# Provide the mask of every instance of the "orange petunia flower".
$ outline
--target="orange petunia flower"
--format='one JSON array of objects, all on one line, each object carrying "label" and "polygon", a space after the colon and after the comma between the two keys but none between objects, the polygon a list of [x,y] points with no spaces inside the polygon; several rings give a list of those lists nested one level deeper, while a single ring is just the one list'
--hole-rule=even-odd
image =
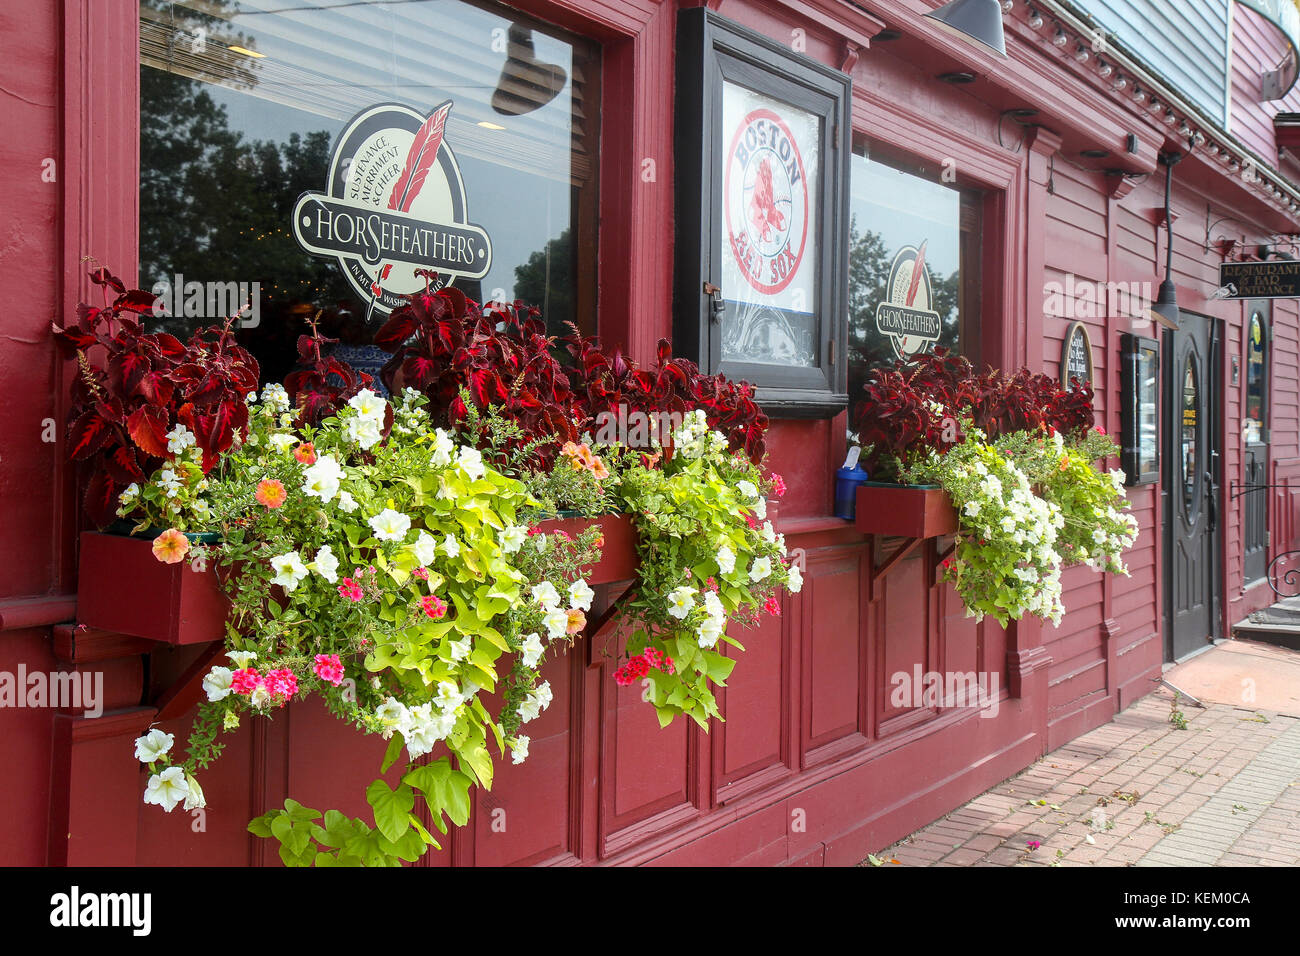
[{"label": "orange petunia flower", "polygon": [[163,532],[154,539],[152,546],[152,551],[156,559],[164,563],[173,564],[183,561],[190,548],[189,539],[180,531],[173,528]]},{"label": "orange petunia flower", "polygon": [[275,509],[281,507],[287,499],[287,492],[281,481],[273,479],[264,479],[258,484],[254,499],[269,509]]},{"label": "orange petunia flower", "polygon": [[566,633],[572,635],[580,632],[586,627],[586,618],[584,612],[578,608],[574,608],[567,611],[568,621]]},{"label": "orange petunia flower", "polygon": [[311,465],[315,463],[317,459],[316,451],[312,442],[298,444],[294,450],[294,456],[296,460],[305,465]]}]

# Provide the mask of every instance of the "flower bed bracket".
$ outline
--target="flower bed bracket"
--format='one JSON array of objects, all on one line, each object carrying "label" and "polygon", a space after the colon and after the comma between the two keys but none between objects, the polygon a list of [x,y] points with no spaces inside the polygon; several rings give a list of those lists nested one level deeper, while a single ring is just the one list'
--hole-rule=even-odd
[{"label": "flower bed bracket", "polygon": [[928,539],[917,537],[904,538],[895,550],[885,560],[878,564],[873,561],[872,566],[872,578],[873,584],[883,578],[895,568],[922,543]]}]

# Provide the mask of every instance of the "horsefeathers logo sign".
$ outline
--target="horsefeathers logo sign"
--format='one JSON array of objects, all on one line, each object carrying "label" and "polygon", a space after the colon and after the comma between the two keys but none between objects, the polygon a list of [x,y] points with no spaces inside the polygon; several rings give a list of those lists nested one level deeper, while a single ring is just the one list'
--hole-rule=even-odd
[{"label": "horsefeathers logo sign", "polygon": [[906,359],[929,349],[940,338],[941,318],[932,308],[933,294],[929,272],[925,263],[925,252],[927,241],[923,241],[920,247],[905,246],[900,249],[891,265],[887,282],[886,299],[877,305],[876,320],[878,332],[890,338],[897,357]]},{"label": "horsefeathers logo sign", "polygon": [[438,272],[437,288],[453,284],[458,278],[481,279],[488,273],[492,259],[491,240],[483,228],[469,221],[466,192],[457,161],[445,139],[446,122],[454,102],[446,100],[426,116],[399,104],[378,104],[358,113],[343,129],[332,153],[327,190],[303,192],[295,205],[292,228],[299,245],[312,254],[335,259],[360,297],[369,303],[370,312],[388,313],[407,301],[402,297],[423,289],[426,281],[415,274],[416,268]]}]

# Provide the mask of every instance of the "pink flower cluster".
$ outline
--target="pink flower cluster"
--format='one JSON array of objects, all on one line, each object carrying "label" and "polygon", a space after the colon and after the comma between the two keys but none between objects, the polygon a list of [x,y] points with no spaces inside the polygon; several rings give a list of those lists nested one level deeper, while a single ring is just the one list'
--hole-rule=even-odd
[{"label": "pink flower cluster", "polygon": [[447,604],[435,595],[427,595],[420,600],[420,604],[424,612],[429,618],[436,619],[440,619],[446,615],[447,609]]},{"label": "pink flower cluster", "polygon": [[275,704],[282,706],[297,693],[298,688],[296,675],[288,668],[270,670],[264,675],[259,674],[256,668],[250,667],[233,672],[231,688],[234,693],[251,696],[259,687],[263,688]]},{"label": "pink flower cluster", "polygon": [[776,496],[780,497],[786,495],[787,487],[782,476],[776,473],[773,473],[769,476],[773,491]]},{"label": "pink flower cluster", "polygon": [[646,675],[652,667],[659,669],[667,674],[673,674],[675,670],[674,662],[667,654],[651,647],[641,653],[630,658],[627,663],[615,671],[615,681],[620,686],[629,686]]},{"label": "pink flower cluster", "polygon": [[364,593],[360,583],[350,577],[345,577],[342,583],[338,587],[339,593],[344,597],[353,602],[358,602],[362,600]]},{"label": "pink flower cluster", "polygon": [[780,616],[781,612],[781,606],[775,595],[769,595],[764,604],[764,609],[770,616]]},{"label": "pink flower cluster", "polygon": [[313,670],[317,677],[337,687],[341,683],[344,677],[344,670],[338,654],[323,655],[319,653],[315,658]]}]

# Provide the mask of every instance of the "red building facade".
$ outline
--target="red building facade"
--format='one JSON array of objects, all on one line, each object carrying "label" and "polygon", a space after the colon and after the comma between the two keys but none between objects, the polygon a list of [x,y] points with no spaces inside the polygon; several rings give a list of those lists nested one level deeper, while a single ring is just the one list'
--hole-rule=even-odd
[{"label": "red building facade", "polygon": [[[575,864],[853,864],[1098,724],[1152,689],[1163,662],[1194,652],[1273,599],[1262,569],[1300,539],[1295,495],[1300,494],[1300,315],[1293,300],[1215,299],[1220,262],[1299,231],[1298,200],[1267,119],[1278,105],[1258,102],[1248,62],[1236,60],[1234,129],[1220,129],[1119,47],[1086,57],[1091,25],[1066,6],[1014,4],[1005,17],[1008,59],[999,59],[936,27],[908,5],[877,0],[724,0],[711,10],[852,79],[851,130],[839,131],[841,148],[954,194],[953,249],[959,248],[960,349],[981,364],[1059,374],[1064,336],[1074,321],[1088,329],[1099,423],[1121,435],[1121,335],[1133,332],[1160,340],[1163,452],[1185,452],[1168,428],[1182,424],[1185,354],[1196,354],[1197,470],[1191,483],[1166,453],[1159,480],[1127,491],[1141,528],[1125,578],[1074,568],[1064,576],[1067,615],[1060,625],[973,623],[949,587],[937,584],[938,544],[930,540],[907,552],[832,515],[833,474],[844,457],[847,416],[776,418],[769,433],[770,465],[788,484],[776,526],[805,557],[806,588],[744,642],[748,650],[719,698],[727,719],[705,733],[680,721],[662,730],[636,689],[615,686],[611,661],[583,643],[549,667],[555,704],[538,720],[528,763],[503,768],[491,792],[477,794],[472,819],[428,865]],[[205,652],[78,625],[77,534],[83,524],[63,437],[71,367],[56,353],[48,325],[91,294],[82,257],[93,256],[129,278],[141,255],[141,10],[136,4],[67,0],[6,10],[3,112],[9,188],[10,229],[0,273],[14,294],[0,324],[0,368],[9,398],[0,409],[0,671],[103,673],[103,716],[38,708],[3,708],[0,753],[8,770],[0,843],[11,862],[27,864],[275,864],[274,847],[246,833],[247,820],[289,797],[356,813],[383,748],[342,728],[313,701],[241,729],[205,782],[209,808],[201,819],[142,805],[143,769],[131,756],[132,740],[153,723],[183,736],[191,719],[174,690]],[[603,339],[646,361],[673,327],[675,70],[680,2],[519,0],[508,9],[589,43],[586,105],[600,117],[586,175],[595,186],[574,203],[574,229],[589,240],[587,309]],[[1095,290],[1160,284],[1166,252],[1163,151],[1183,154],[1173,173],[1173,279],[1186,323],[1163,337],[1145,317],[1098,305]],[[995,674],[1002,695],[996,712],[892,704],[890,676],[915,670]],[[1268,23],[1242,7],[1236,21],[1259,64],[1277,60],[1283,46]],[[119,595],[123,603],[158,600],[145,592]],[[1273,486],[1239,495],[1240,484]]]}]

